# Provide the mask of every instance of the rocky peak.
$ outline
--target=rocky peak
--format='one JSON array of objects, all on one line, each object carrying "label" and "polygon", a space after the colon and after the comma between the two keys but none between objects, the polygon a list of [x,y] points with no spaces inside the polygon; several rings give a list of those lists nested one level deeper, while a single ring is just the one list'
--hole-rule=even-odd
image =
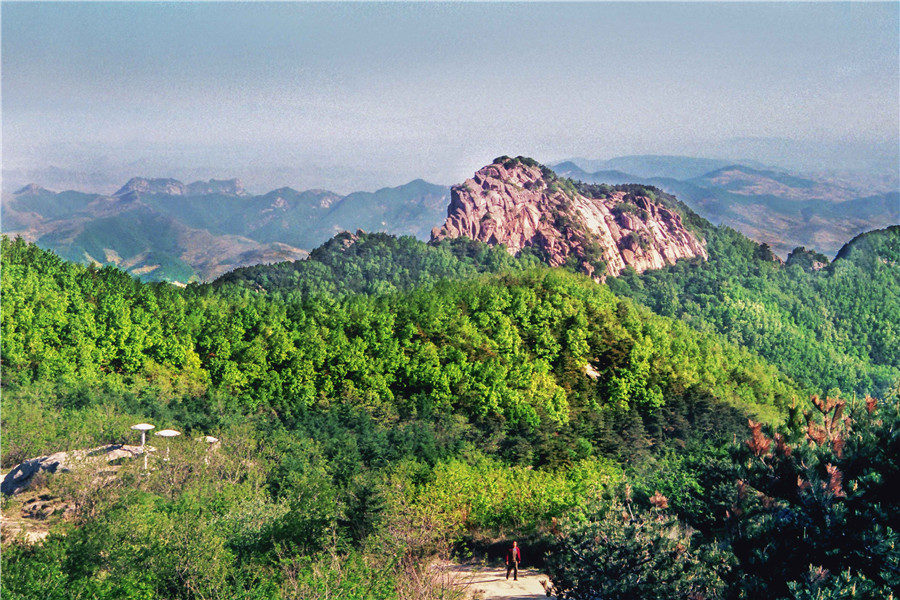
[{"label": "rocky peak", "polygon": [[37,195],[46,192],[53,193],[47,190],[41,186],[35,183],[31,183],[27,185],[14,192],[14,195],[18,196],[27,195]]},{"label": "rocky peak", "polygon": [[181,182],[174,179],[148,179],[139,177],[135,177],[130,180],[113,195],[119,197],[125,196],[131,194],[150,194],[185,195],[186,189],[185,185]]},{"label": "rocky peak", "polygon": [[599,280],[608,275],[616,275],[630,265],[639,272],[672,264],[679,258],[707,257],[704,244],[682,224],[681,214],[658,201],[656,190],[639,186],[578,186],[570,180],[559,178],[549,169],[530,159],[501,157],[478,171],[472,178],[451,188],[451,200],[445,225],[432,231],[432,240],[465,236],[494,245],[503,243],[514,256],[527,248],[539,254],[552,266],[560,266],[574,261],[582,271]]},{"label": "rocky peak", "polygon": [[360,229],[358,229],[355,234],[348,231],[341,232],[334,236],[334,242],[340,244],[340,250],[345,251],[359,241],[360,236],[366,235],[364,231]]},{"label": "rocky peak", "polygon": [[187,186],[186,191],[187,195],[196,196],[215,194],[238,196],[244,196],[248,195],[240,179],[235,178],[227,180],[221,180],[211,179],[207,182],[201,181],[197,181],[192,183]]},{"label": "rocky peak", "polygon": [[307,193],[315,196],[318,200],[318,206],[323,209],[329,208],[342,198],[340,196],[330,191],[318,189],[308,190]]}]

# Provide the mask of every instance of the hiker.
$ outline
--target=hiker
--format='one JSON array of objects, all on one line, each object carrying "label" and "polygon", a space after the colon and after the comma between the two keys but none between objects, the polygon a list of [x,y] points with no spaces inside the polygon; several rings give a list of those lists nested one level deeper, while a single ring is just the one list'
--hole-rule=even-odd
[{"label": "hiker", "polygon": [[511,570],[513,572],[514,580],[517,581],[518,571],[518,565],[521,560],[521,552],[517,545],[517,541],[513,541],[512,547],[507,550],[506,557],[506,561],[507,569],[506,578],[508,581]]}]

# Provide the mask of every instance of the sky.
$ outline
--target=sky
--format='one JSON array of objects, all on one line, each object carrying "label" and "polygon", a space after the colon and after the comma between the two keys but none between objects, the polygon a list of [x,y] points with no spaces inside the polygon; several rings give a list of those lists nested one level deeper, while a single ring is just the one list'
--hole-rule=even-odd
[{"label": "sky", "polygon": [[286,185],[303,189],[319,186],[341,192],[398,185],[417,177],[445,185],[460,182],[498,155],[527,155],[548,163],[571,157],[599,159],[632,154],[660,154],[757,159],[795,168],[896,168],[900,126],[900,3],[881,3],[305,3],[64,3],[2,2],[2,156],[5,181],[53,167],[118,176],[239,177],[258,192]]}]

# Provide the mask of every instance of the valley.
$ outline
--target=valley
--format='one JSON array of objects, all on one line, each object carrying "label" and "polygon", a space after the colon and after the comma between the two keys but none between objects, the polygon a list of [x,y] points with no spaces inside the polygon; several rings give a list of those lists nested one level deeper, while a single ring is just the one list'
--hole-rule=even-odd
[{"label": "valley", "polygon": [[74,262],[115,265],[147,281],[193,282],[208,281],[237,267],[305,258],[309,251],[344,229],[388,230],[398,234],[425,236],[446,208],[447,189],[418,180],[403,186],[341,196],[324,190],[298,191],[284,187],[260,196],[248,195],[239,180],[196,182],[186,185],[176,180],[134,178],[110,196],[71,191],[56,193],[35,185],[26,186],[10,196],[3,195],[3,232],[37,243]]}]

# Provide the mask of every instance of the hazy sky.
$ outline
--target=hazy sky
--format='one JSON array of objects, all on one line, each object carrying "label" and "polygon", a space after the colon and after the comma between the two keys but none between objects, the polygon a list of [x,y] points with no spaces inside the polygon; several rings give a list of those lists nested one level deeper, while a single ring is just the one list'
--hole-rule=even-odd
[{"label": "hazy sky", "polygon": [[135,174],[166,176],[204,168],[215,176],[241,176],[257,186],[329,187],[345,192],[359,185],[397,185],[418,176],[439,183],[457,183],[498,154],[529,155],[548,162],[572,156],[603,158],[636,153],[707,155],[728,151],[733,138],[787,138],[809,148],[811,142],[838,156],[873,148],[895,154],[898,140],[900,3],[717,4],[641,3],[518,4],[2,3],[2,110],[4,170],[57,166],[102,169],[130,163],[156,171]]}]

